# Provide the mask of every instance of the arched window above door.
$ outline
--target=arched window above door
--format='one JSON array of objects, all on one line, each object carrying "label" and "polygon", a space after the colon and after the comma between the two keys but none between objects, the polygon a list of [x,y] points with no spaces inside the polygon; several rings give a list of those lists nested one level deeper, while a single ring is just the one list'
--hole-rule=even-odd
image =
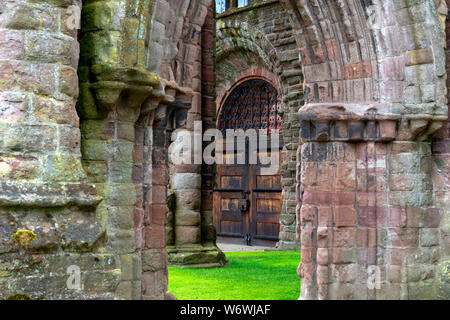
[{"label": "arched window above door", "polygon": [[282,133],[283,120],[281,114],[282,108],[277,89],[267,81],[260,79],[250,79],[238,85],[234,88],[226,99],[220,111],[218,125],[219,130],[224,131],[227,129],[241,129],[245,130],[252,129],[270,134],[272,130],[277,129]]}]

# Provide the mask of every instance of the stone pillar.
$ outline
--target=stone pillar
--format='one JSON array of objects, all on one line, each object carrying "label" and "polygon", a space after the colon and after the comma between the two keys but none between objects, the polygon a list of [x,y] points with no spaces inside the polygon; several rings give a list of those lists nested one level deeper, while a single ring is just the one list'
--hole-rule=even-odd
[{"label": "stone pillar", "polygon": [[[189,28],[194,31],[191,37],[186,37],[184,43],[179,43],[179,53],[176,58],[178,68],[176,68],[175,77],[180,79],[181,87],[177,88],[178,92],[172,107],[179,105],[172,123],[176,123],[173,135],[171,149],[182,143],[183,138],[189,138],[193,142],[194,138],[198,139],[198,154],[202,157],[202,136],[194,137],[195,122],[202,123],[206,119],[204,130],[211,125],[210,114],[214,108],[211,104],[214,100],[214,14],[212,2],[207,1],[203,3],[199,2],[189,8],[188,12],[194,17],[189,23]],[[206,181],[202,186],[202,163],[194,163],[194,154],[188,154],[188,160],[182,164],[169,163],[170,171],[170,193],[169,198],[172,205],[169,215],[172,225],[165,229],[169,231],[167,235],[173,242],[173,246],[168,246],[169,263],[176,265],[193,266],[223,266],[225,262],[225,257],[215,244],[214,230],[212,224],[212,210],[208,210],[208,206],[212,206],[212,200],[206,186]],[[190,153],[195,147],[192,142]]]},{"label": "stone pillar", "polygon": [[[7,298],[12,295],[25,295],[33,299],[73,299],[112,298],[121,276],[119,256],[105,250],[105,226],[95,214],[95,210],[101,199],[97,192],[97,186],[89,181],[81,162],[79,121],[75,106],[79,91],[77,74],[79,47],[77,40],[77,28],[79,21],[76,11],[81,11],[81,1],[23,1],[1,1],[0,6],[0,151],[0,252],[0,299]],[[68,266],[79,266],[83,290],[73,290],[67,287]],[[16,241],[21,231],[34,236],[30,244]]]},{"label": "stone pillar", "polygon": [[[185,164],[179,164],[169,163],[170,181],[170,189],[174,198],[171,210],[173,215],[173,246],[168,246],[169,262],[174,265],[181,265],[193,267],[204,267],[223,266],[225,262],[225,258],[223,254],[217,247],[213,241],[202,232],[202,214],[201,210],[202,200],[202,194],[201,189],[202,185],[201,164],[193,164],[194,157],[191,153],[192,148],[188,148],[186,156],[184,154]],[[194,135],[192,131],[185,129],[178,129],[173,133],[174,141],[170,148],[177,148],[187,144],[185,141],[193,141]]]},{"label": "stone pillar", "polygon": [[[302,260],[298,270],[302,280],[301,299],[437,299],[439,279],[436,274],[442,253],[438,247],[443,231],[439,229],[441,211],[433,206],[432,167],[430,142],[425,139],[435,128],[439,128],[442,123],[406,118],[401,119],[391,114],[367,114],[363,112],[368,106],[341,106],[335,109],[330,105],[310,105],[301,110],[301,185],[298,193],[301,200],[300,217]],[[374,110],[383,107],[371,106]]]},{"label": "stone pillar", "polygon": [[166,299],[167,295],[168,280],[167,265],[167,256],[165,234],[166,215],[168,211],[167,204],[167,187],[169,178],[168,174],[167,143],[165,126],[166,110],[165,106],[159,106],[154,115],[153,127],[147,126],[144,135],[144,157],[143,180],[144,186],[143,190],[144,208],[143,227],[142,270],[142,286],[143,290],[142,295],[143,299],[154,300],[161,300]]}]

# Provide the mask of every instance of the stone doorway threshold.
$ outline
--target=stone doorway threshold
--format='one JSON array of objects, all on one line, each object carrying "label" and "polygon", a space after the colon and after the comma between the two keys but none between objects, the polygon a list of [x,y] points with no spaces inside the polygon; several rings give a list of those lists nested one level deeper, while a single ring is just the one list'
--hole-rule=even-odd
[{"label": "stone doorway threshold", "polygon": [[266,241],[262,241],[255,244],[251,246],[248,246],[243,243],[244,241],[240,239],[232,240],[228,238],[217,237],[217,245],[222,252],[253,252],[268,251],[272,251],[277,250],[275,246],[277,242]]}]

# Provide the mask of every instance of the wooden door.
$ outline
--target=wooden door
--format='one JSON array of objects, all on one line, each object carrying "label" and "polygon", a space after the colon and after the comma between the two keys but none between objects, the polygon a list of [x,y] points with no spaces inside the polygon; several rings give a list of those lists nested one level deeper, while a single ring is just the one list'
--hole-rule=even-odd
[{"label": "wooden door", "polygon": [[[245,164],[218,164],[213,201],[213,217],[218,237],[238,240],[234,243],[248,243],[249,237],[252,244],[268,244],[263,241],[278,241],[280,226],[280,218],[282,201],[281,196],[281,178],[279,170],[271,175],[263,174],[260,170],[264,167],[259,160],[259,151],[256,147],[257,162],[249,161],[250,148],[247,140],[245,148]],[[273,128],[281,131],[282,121],[278,114],[280,107],[276,90],[268,83],[261,80],[247,82],[235,89],[225,103],[219,118],[219,128],[225,133],[225,129],[246,129],[253,129],[259,134],[270,135]],[[269,155],[274,152],[278,152],[278,159],[280,159],[280,147],[263,151]],[[238,150],[232,156],[237,163]],[[223,163],[227,163],[225,155]],[[227,142],[221,141],[223,146]]]},{"label": "wooden door", "polygon": [[[279,240],[280,225],[280,216],[282,204],[282,200],[281,177],[279,169],[275,174],[271,175],[264,174],[260,171],[265,166],[258,164],[249,167],[251,178],[251,206],[250,219],[251,235],[253,239],[277,241]],[[278,152],[278,160],[280,149],[268,151],[271,152]]]},{"label": "wooden door", "polygon": [[214,210],[214,220],[217,231],[217,235],[227,237],[242,238],[248,233],[249,227],[249,220],[247,216],[240,206],[240,201],[245,198],[248,193],[248,188],[249,176],[248,167],[244,165],[221,165],[217,167],[216,184],[216,188],[213,196]]},{"label": "wooden door", "polygon": [[[214,203],[214,220],[218,237],[224,237],[239,238],[241,243],[245,243],[249,235],[253,244],[263,243],[256,240],[274,241],[278,241],[280,226],[280,217],[282,200],[281,197],[281,178],[279,171],[272,175],[263,174],[261,170],[263,166],[261,164],[229,165],[217,165],[216,186],[213,199]],[[279,152],[279,149],[270,152]]]}]

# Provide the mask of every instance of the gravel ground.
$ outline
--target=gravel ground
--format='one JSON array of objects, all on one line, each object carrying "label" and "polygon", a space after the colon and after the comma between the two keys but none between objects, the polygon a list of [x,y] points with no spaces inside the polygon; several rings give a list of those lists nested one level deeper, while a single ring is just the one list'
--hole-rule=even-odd
[{"label": "gravel ground", "polygon": [[258,246],[250,246],[233,244],[221,243],[217,243],[218,247],[224,252],[253,252],[264,251],[270,249],[274,250],[270,247]]}]

